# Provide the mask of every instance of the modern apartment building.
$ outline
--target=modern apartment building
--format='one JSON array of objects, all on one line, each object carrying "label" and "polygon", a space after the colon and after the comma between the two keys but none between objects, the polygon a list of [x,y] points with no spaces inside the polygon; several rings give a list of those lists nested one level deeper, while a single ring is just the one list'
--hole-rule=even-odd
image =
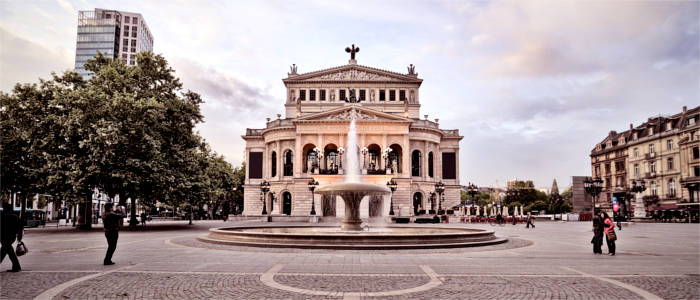
[{"label": "modern apartment building", "polygon": [[85,63],[100,52],[105,56],[114,59],[120,59],[129,65],[137,65],[136,54],[142,51],[153,51],[153,38],[145,20],[141,14],[114,10],[96,9],[92,11],[80,11],[78,17],[75,70],[85,78],[90,77],[90,72],[84,69]]}]

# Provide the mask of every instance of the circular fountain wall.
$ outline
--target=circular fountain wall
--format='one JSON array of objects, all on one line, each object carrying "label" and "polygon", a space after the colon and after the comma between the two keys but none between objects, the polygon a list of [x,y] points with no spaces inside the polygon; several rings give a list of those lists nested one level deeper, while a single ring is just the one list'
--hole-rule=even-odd
[{"label": "circular fountain wall", "polygon": [[278,227],[261,226],[253,227],[235,227],[210,229],[209,236],[199,237],[200,241],[219,244],[242,246],[287,248],[355,249],[360,250],[446,248],[482,246],[506,242],[507,239],[496,237],[493,231],[488,230],[430,226],[394,226],[380,227],[362,231],[348,231],[329,226],[317,226],[293,225],[292,226]]}]

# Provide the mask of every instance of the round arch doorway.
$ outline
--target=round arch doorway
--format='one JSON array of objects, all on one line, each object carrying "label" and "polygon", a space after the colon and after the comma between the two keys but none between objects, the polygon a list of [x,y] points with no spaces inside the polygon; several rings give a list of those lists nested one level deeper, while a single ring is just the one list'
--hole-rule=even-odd
[{"label": "round arch doorway", "polygon": [[419,192],[415,192],[413,198],[413,209],[414,215],[418,215],[420,208],[421,210],[422,204],[422,194]]},{"label": "round arch doorway", "polygon": [[282,195],[282,213],[287,215],[291,215],[292,207],[292,198],[291,193],[285,191]]}]

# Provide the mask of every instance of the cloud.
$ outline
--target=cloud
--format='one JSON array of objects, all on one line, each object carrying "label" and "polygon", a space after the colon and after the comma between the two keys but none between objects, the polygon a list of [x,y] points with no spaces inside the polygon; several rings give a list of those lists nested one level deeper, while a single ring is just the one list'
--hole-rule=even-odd
[{"label": "cloud", "polygon": [[14,34],[0,26],[0,70],[0,90],[8,92],[18,83],[38,82],[38,78],[51,78],[50,71],[61,72],[70,68],[73,63],[72,57],[66,53],[58,52],[51,49],[25,39]]}]

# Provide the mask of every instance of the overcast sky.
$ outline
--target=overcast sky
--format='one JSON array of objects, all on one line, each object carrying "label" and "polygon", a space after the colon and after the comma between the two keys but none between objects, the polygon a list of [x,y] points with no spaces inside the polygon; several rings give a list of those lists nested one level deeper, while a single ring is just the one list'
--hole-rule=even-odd
[{"label": "overcast sky", "polygon": [[680,113],[682,106],[700,106],[699,26],[700,6],[698,1],[346,1],[100,1],[70,0],[16,1],[0,0],[0,90],[8,92],[16,82],[33,82],[73,67],[78,11],[102,8],[142,13],[154,37],[154,51],[163,55],[171,63],[186,87],[201,94],[206,102],[202,107],[206,122],[198,128],[214,149],[236,165],[243,161],[244,142],[240,137],[247,127],[262,128],[266,118],[283,112],[285,90],[281,80],[294,62],[301,73],[347,64],[348,56],[343,49],[353,43],[362,49],[357,55],[358,64],[404,73],[411,63],[424,81],[421,89],[422,113],[440,119],[441,128],[458,129],[463,136],[460,152],[460,182],[474,182],[480,186],[505,185],[506,179],[534,179],[536,186],[549,187],[555,177],[562,188],[571,184],[571,176],[590,174],[589,150],[611,130],[623,131],[632,123],[638,125],[652,115]]}]

